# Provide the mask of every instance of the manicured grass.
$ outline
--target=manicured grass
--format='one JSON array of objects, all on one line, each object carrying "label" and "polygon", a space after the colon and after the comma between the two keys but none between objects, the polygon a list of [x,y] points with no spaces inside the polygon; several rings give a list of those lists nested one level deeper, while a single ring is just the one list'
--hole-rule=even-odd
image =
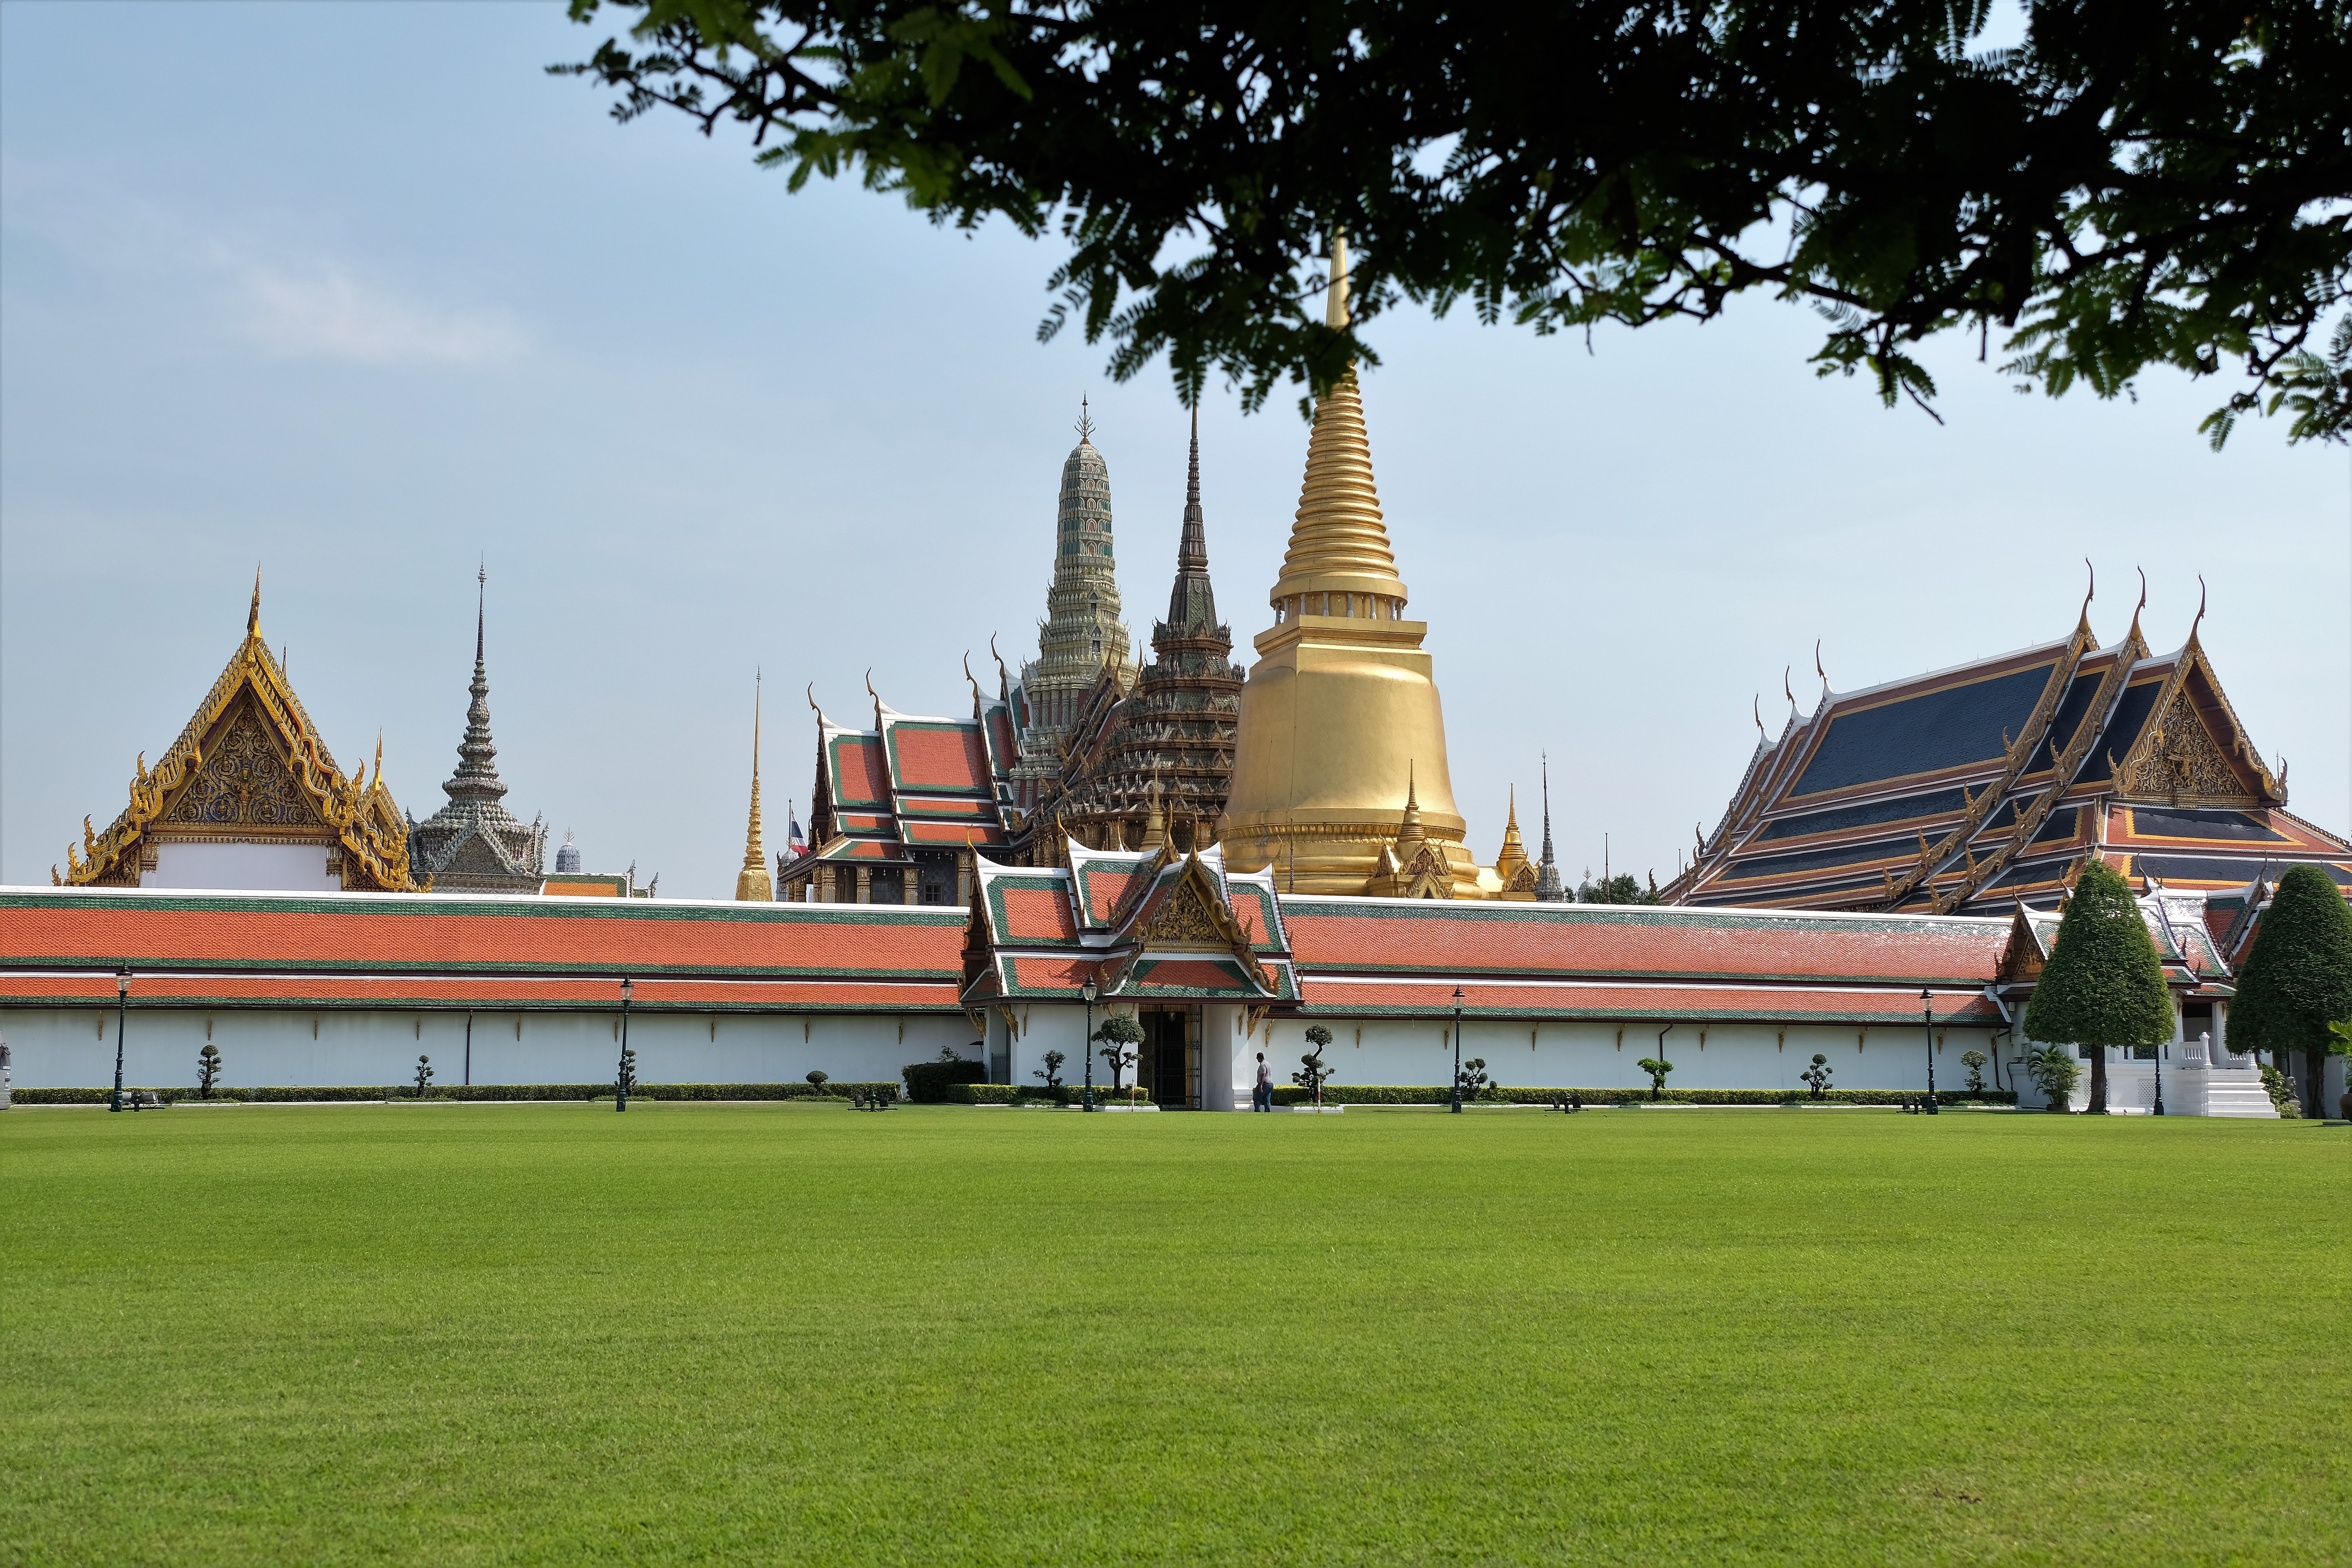
[{"label": "manicured grass", "polygon": [[0,1562],[2343,1562],[2352,1510],[2344,1349],[2352,1281],[2342,1230],[2352,1132],[2318,1124],[1778,1110],[1103,1116],[949,1109],[744,1108],[421,1107],[16,1112],[0,1117]]}]

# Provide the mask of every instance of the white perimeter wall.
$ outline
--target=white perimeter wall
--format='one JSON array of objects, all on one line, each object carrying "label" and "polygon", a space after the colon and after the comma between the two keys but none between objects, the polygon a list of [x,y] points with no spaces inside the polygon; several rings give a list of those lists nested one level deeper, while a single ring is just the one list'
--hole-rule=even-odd
[{"label": "white perimeter wall", "polygon": [[[132,1006],[129,1019],[124,1081],[138,1086],[193,1085],[206,1031],[223,1057],[225,1086],[381,1086],[411,1081],[419,1053],[431,1057],[436,1084],[611,1082],[619,1049],[615,1013],[474,1013],[468,1068],[466,1014],[442,1012],[182,1010]],[[906,1064],[936,1058],[943,1047],[971,1058],[979,1035],[961,1015],[685,1015],[634,1013],[629,1027],[641,1082],[793,1082],[819,1068],[837,1081],[894,1081]],[[1927,1087],[1925,1028],[1836,1026],[1707,1026],[1678,1025],[1664,1042],[1672,1089],[1803,1089],[1801,1075],[1817,1050],[1830,1058],[1832,1088],[1921,1091]],[[1465,1025],[1464,1058],[1484,1057],[1492,1080],[1508,1087],[1646,1089],[1639,1060],[1659,1049],[1655,1022],[1612,1024],[1471,1021]],[[110,1008],[0,1012],[17,1088],[105,1086],[112,1081],[116,1014]],[[1341,1086],[1447,1084],[1452,1069],[1451,1019],[1323,1019],[1336,1038],[1326,1058]],[[1269,1020],[1247,1035],[1243,1008],[1213,1005],[1204,1010],[1204,1089],[1213,1109],[1249,1091],[1257,1051],[1265,1052],[1285,1086],[1307,1049],[1305,1019]],[[1009,1060],[1011,1082],[1037,1085],[1045,1050],[1065,1051],[1064,1081],[1082,1081],[1086,1010],[1076,1005],[1016,1006],[1013,1027],[991,1011],[988,1047]],[[1963,1050],[1994,1048],[1985,1029],[1948,1029],[1935,1060],[1938,1089],[1964,1087]],[[1097,1058],[1096,1083],[1109,1077]]]},{"label": "white perimeter wall", "polygon": [[[1900,1027],[1808,1025],[1780,1026],[1708,1025],[1703,1047],[1698,1026],[1678,1025],[1664,1041],[1664,1058],[1675,1064],[1668,1089],[1805,1089],[1799,1077],[1817,1051],[1830,1058],[1831,1088],[1925,1091],[1928,1046],[1925,1026]],[[1629,1089],[1650,1086],[1637,1062],[1657,1052],[1659,1021],[1631,1022],[1622,1030],[1611,1024],[1471,1021],[1465,1024],[1464,1059],[1484,1057],[1491,1080],[1508,1087]],[[1325,1056],[1337,1085],[1447,1085],[1452,1074],[1451,1019],[1325,1019],[1335,1041]],[[1210,1100],[1248,1096],[1260,1050],[1267,1054],[1277,1084],[1287,1086],[1307,1050],[1305,1018],[1263,1022],[1248,1035],[1243,1008],[1219,1005],[1203,1009],[1204,1080]],[[1049,1048],[1066,1052],[1064,1081],[1080,1083],[1085,1010],[1077,1006],[1035,1005],[1014,1007],[1012,1082],[1032,1085]],[[1942,1034],[1935,1068],[1937,1089],[1961,1089],[1968,1079],[1959,1054],[1973,1047],[1992,1054],[1990,1030],[1951,1028]],[[992,1014],[992,1046],[1003,1052],[1005,1025]],[[1108,1081],[1097,1060],[1096,1082]],[[1097,1026],[1108,1010],[1097,1005]],[[1996,1087],[1988,1063],[1986,1086]]]},{"label": "white perimeter wall", "polygon": [[[436,1085],[468,1082],[467,1016],[464,1013],[190,1011],[141,1008],[133,1003],[125,1042],[125,1083],[142,1087],[193,1086],[206,1032],[223,1058],[225,1086],[383,1086],[413,1081],[418,1054],[430,1056]],[[936,1058],[943,1046],[969,1057],[975,1032],[961,1014],[892,1016],[687,1015],[635,1013],[628,1029],[639,1079],[645,1083],[799,1081],[813,1068],[841,1081],[897,1081],[903,1065]],[[617,1014],[479,1012],[471,1017],[471,1083],[609,1083],[614,1077],[619,1047]],[[103,1087],[112,1084],[117,1013],[110,1009],[0,1012],[0,1031],[12,1049],[12,1082],[16,1088]]]},{"label": "white perimeter wall", "polygon": [[[1929,1067],[1925,1025],[1906,1026],[1706,1025],[1677,1024],[1663,1043],[1663,1056],[1675,1066],[1665,1085],[1670,1089],[1806,1089],[1800,1078],[1817,1051],[1828,1058],[1831,1089],[1925,1091]],[[1464,1023],[1463,1058],[1484,1058],[1491,1081],[1511,1088],[1648,1089],[1650,1081],[1638,1061],[1660,1054],[1659,1020],[1629,1021],[1622,1029],[1614,1023],[1531,1023],[1470,1020]],[[1335,1038],[1324,1055],[1336,1085],[1449,1085],[1454,1060],[1449,1019],[1320,1019]],[[1286,1019],[1261,1025],[1255,1038],[1234,1038],[1234,1083],[1244,1098],[1255,1078],[1256,1054],[1265,1051],[1279,1085],[1287,1086],[1310,1047],[1303,1035],[1308,1020]],[[1971,1047],[1992,1053],[1990,1030],[1944,1029],[1934,1060],[1938,1090],[1961,1089],[1968,1078],[1959,1055]],[[1985,1084],[1994,1087],[1990,1063]]]}]

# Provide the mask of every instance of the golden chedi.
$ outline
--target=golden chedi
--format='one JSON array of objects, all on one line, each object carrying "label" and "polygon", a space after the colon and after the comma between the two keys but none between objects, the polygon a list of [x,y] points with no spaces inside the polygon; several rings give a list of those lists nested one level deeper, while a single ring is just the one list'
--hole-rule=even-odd
[{"label": "golden chedi", "polygon": [[[1274,865],[1285,889],[1301,892],[1484,897],[1451,790],[1442,713],[1430,656],[1422,650],[1426,624],[1402,618],[1409,595],[1398,574],[1376,491],[1357,374],[1350,365],[1315,410],[1303,488],[1281,574],[1270,595],[1276,624],[1254,640],[1258,660],[1244,685],[1223,839],[1227,863],[1245,872]],[[1345,241],[1335,241],[1327,321],[1337,329],[1348,325]]]}]

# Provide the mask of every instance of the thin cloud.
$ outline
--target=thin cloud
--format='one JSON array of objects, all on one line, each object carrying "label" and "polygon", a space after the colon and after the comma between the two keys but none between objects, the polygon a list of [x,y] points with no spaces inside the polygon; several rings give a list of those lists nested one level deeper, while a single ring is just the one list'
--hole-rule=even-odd
[{"label": "thin cloud", "polygon": [[524,346],[521,331],[504,311],[443,309],[407,300],[362,282],[340,268],[329,267],[304,278],[264,267],[233,263],[248,306],[244,329],[262,348],[281,356],[327,358],[370,364],[485,364],[512,359]]},{"label": "thin cloud", "polygon": [[296,235],[226,231],[218,219],[199,222],[163,204],[79,168],[0,157],[0,226],[38,238],[89,270],[110,276],[117,285],[158,297],[184,289],[193,295],[188,317],[276,357],[333,360],[368,365],[487,366],[512,360],[527,348],[526,335],[512,313],[499,307],[447,305],[382,281],[380,272]]}]

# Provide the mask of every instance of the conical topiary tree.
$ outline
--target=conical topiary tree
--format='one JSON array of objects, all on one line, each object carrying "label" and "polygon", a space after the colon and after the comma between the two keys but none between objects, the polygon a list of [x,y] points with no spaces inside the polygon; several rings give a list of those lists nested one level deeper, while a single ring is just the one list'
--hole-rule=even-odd
[{"label": "conical topiary tree", "polygon": [[2285,872],[2260,921],[2253,944],[2240,974],[2229,1018],[2229,1037],[2233,1049],[2273,1051],[2279,1071],[2289,1071],[2289,1053],[2305,1052],[2306,1116],[2325,1117],[2321,1100],[2326,1055],[2342,1047],[2327,1026],[2352,1016],[2352,910],[2330,877],[2317,867],[2301,866]]},{"label": "conical topiary tree", "polygon": [[2038,980],[2024,1017],[2024,1031],[2030,1039],[2094,1047],[2090,1111],[2104,1114],[2106,1110],[2105,1048],[2159,1045],[2172,1037],[2176,1022],[2159,957],[2126,883],[2119,874],[2095,855],[2086,862],[2063,913],[2050,961]]}]

